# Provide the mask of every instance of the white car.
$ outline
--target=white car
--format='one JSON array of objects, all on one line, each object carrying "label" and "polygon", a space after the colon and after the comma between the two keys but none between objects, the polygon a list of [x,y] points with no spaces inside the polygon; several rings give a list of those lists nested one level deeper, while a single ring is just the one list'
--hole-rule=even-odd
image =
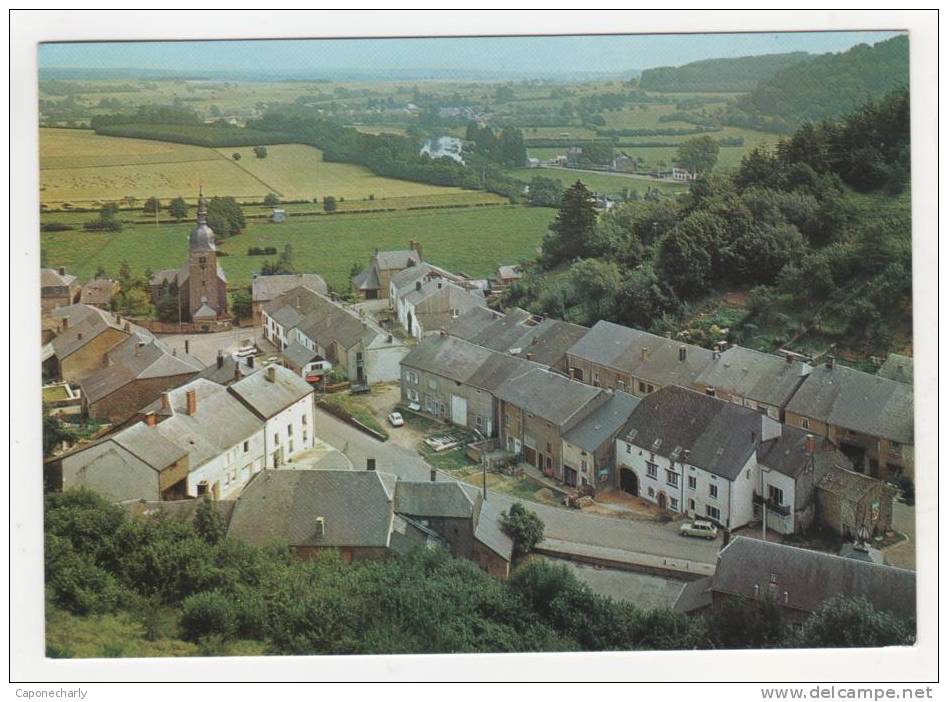
[{"label": "white car", "polygon": [[718,530],[717,526],[710,522],[705,520],[696,519],[691,522],[683,524],[680,528],[679,533],[683,536],[689,536],[705,538],[711,540],[717,537]]},{"label": "white car", "polygon": [[393,412],[387,416],[388,422],[394,427],[400,427],[404,425],[404,420],[402,416],[399,412]]}]

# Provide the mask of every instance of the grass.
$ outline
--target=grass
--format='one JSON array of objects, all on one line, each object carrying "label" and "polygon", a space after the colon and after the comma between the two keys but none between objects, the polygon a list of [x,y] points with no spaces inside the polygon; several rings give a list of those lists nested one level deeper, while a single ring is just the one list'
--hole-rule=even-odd
[{"label": "grass", "polygon": [[389,434],[385,427],[380,423],[368,405],[361,401],[359,397],[344,392],[325,394],[320,396],[320,403],[333,406],[342,410],[367,427],[388,438]]},{"label": "grass", "polygon": [[511,175],[528,183],[532,178],[538,176],[560,180],[565,188],[579,180],[590,189],[596,192],[609,193],[620,193],[627,188],[643,193],[649,188],[656,189],[669,194],[681,193],[687,191],[687,186],[678,183],[631,177],[606,173],[598,173],[566,169],[548,168],[533,168],[511,169]]},{"label": "grass", "polygon": [[[130,196],[142,200],[151,197],[167,200],[179,196],[194,197],[200,184],[210,195],[228,195],[243,200],[260,200],[271,191],[285,199],[321,199],[327,195],[354,200],[410,197],[467,196],[468,191],[377,176],[364,167],[350,164],[323,162],[321,150],[305,145],[269,145],[267,159],[257,159],[250,148],[214,149],[149,140],[102,136],[86,130],[40,129],[40,201],[53,208],[65,203],[86,205]],[[231,157],[234,153],[242,154],[238,162]]]},{"label": "grass", "polygon": [[[219,257],[231,287],[247,286],[267,257],[246,257],[248,247],[293,245],[295,267],[300,271],[317,272],[336,290],[348,289],[351,266],[366,263],[376,249],[403,249],[412,238],[421,242],[425,259],[454,271],[481,278],[492,273],[498,264],[532,258],[556,210],[541,208],[503,206],[305,217],[293,217],[282,225],[252,219],[243,235],[221,241],[219,248],[228,255]],[[91,278],[99,265],[115,276],[122,261],[127,260],[134,275],[180,265],[187,257],[187,235],[194,223],[184,222],[177,225],[130,225],[118,233],[74,231],[41,233],[41,249],[49,266],[64,266],[83,280]]]}]

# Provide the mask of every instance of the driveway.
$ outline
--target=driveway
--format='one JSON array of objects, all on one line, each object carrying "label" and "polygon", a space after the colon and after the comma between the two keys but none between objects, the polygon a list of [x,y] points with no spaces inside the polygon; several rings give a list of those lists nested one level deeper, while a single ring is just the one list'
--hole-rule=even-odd
[{"label": "driveway", "polygon": [[884,554],[888,564],[899,567],[914,570],[916,566],[916,538],[915,507],[907,505],[896,499],[893,504],[893,526],[894,530],[905,535],[907,539],[885,549]]},{"label": "driveway", "polygon": [[[721,536],[714,542],[681,537],[677,531],[677,523],[663,524],[587,514],[576,510],[530,502],[529,507],[544,521],[546,537],[560,541],[619,549],[639,553],[683,559],[706,563],[715,563],[721,543]],[[394,473],[405,480],[430,480],[430,467],[414,449],[385,442],[378,442],[325,412],[317,410],[316,431],[318,437],[342,451],[352,462],[356,470],[364,469],[368,458],[376,458],[378,470]],[[488,490],[487,499],[501,510],[506,510],[517,500],[509,495]],[[454,480],[450,474],[439,472],[438,480]]]},{"label": "driveway", "polygon": [[222,350],[226,355],[235,351],[247,342],[254,343],[263,338],[259,327],[252,327],[234,328],[227,331],[203,334],[171,334],[155,335],[170,348],[183,354],[186,339],[189,343],[189,353],[207,365],[213,364],[216,360],[218,350]]}]

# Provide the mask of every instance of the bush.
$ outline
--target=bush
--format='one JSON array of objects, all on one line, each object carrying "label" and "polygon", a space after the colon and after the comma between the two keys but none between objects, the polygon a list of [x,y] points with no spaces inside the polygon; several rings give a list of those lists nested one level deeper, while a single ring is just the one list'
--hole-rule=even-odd
[{"label": "bush", "polygon": [[541,519],[533,512],[525,508],[521,502],[515,502],[508,511],[501,513],[501,528],[514,542],[514,553],[521,556],[533,550],[535,546],[543,540],[544,525]]},{"label": "bush", "polygon": [[41,231],[46,232],[68,231],[75,230],[74,226],[61,222],[48,222],[41,225]]},{"label": "bush", "polygon": [[181,627],[184,640],[195,642],[209,636],[215,635],[224,638],[232,638],[238,630],[238,614],[232,596],[216,591],[198,592],[186,598],[182,604]]}]

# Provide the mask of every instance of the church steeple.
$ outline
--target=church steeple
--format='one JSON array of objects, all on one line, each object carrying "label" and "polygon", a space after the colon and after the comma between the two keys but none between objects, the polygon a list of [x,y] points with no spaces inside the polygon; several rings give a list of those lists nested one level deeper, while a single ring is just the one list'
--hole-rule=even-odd
[{"label": "church steeple", "polygon": [[197,218],[197,223],[190,235],[189,243],[191,252],[203,252],[216,251],[215,240],[213,230],[207,225],[207,215],[206,202],[203,195],[203,186],[199,190],[199,194]]},{"label": "church steeple", "polygon": [[206,203],[203,194],[203,186],[199,185],[199,193],[197,217],[197,221],[198,225],[206,224]]}]

